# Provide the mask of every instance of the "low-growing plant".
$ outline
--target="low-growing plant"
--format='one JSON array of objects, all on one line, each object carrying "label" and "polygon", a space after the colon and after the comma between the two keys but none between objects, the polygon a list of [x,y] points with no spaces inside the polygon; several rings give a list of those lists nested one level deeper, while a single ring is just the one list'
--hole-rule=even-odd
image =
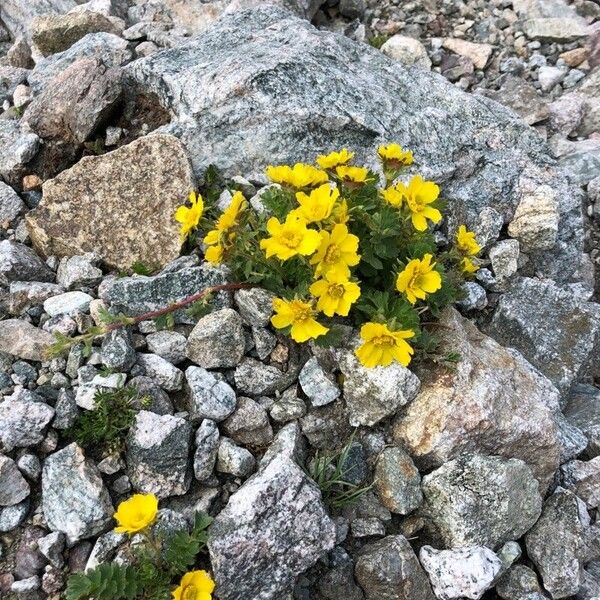
[{"label": "low-growing plant", "polygon": [[117,390],[99,389],[94,396],[94,409],[83,411],[78,417],[74,425],[67,431],[67,435],[81,446],[85,448],[92,448],[98,451],[120,451],[123,447],[125,437],[134,421],[136,413],[135,403],[139,402],[143,406],[148,402],[147,398],[141,397],[137,389],[128,386]]},{"label": "low-growing plant", "polygon": [[137,494],[120,504],[114,516],[118,523],[115,532],[139,535],[141,539],[132,544],[128,563],[104,563],[86,572],[71,575],[68,581],[65,596],[66,600],[172,600],[185,600],[193,598],[200,600],[210,600],[215,585],[207,570],[188,570],[195,566],[199,555],[205,548],[208,538],[207,529],[213,519],[204,513],[196,513],[191,531],[184,529],[169,533],[155,533],[152,526],[156,521],[158,510],[158,499],[152,495]]}]

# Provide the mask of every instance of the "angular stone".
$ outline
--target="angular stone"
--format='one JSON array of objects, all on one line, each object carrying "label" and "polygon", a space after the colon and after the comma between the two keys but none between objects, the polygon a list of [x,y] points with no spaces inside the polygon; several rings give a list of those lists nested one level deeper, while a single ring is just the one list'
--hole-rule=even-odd
[{"label": "angular stone", "polygon": [[151,334],[146,337],[146,341],[148,348],[151,352],[160,356],[175,365],[185,360],[186,339],[184,335],[176,331],[163,330]]},{"label": "angular stone", "polygon": [[519,278],[500,299],[488,330],[495,339],[520,351],[524,357],[550,379],[562,394],[566,394],[572,385],[589,367],[600,372],[600,306],[582,300],[567,289],[562,289],[550,280]]},{"label": "angular stone", "polygon": [[476,69],[483,70],[487,64],[493,50],[492,46],[488,44],[475,43],[465,40],[457,38],[447,38],[442,42],[443,47],[457,54],[465,57],[472,61]]},{"label": "angular stone", "polygon": [[411,402],[417,395],[420,384],[416,375],[398,363],[394,363],[387,367],[364,368],[360,363],[352,351],[340,351],[339,366],[344,377],[343,388],[344,397],[348,411],[350,424],[354,426],[372,426],[381,420],[396,413],[399,408]]},{"label": "angular stone", "polygon": [[192,422],[199,422],[204,419],[209,419],[219,422],[225,419],[234,412],[236,405],[236,394],[229,384],[214,375],[201,367],[190,366],[185,370],[187,396],[188,400],[188,411]]},{"label": "angular stone", "polygon": [[24,203],[19,196],[10,186],[0,180],[0,222],[5,226],[15,220],[18,216],[24,212],[26,208]]},{"label": "angular stone", "polygon": [[339,445],[340,440],[344,440],[350,435],[352,430],[348,421],[348,416],[342,402],[336,402],[322,407],[314,408],[304,417],[300,420],[302,432],[308,439],[311,446],[324,450],[328,450]]},{"label": "angular stone", "polygon": [[90,303],[94,299],[89,294],[79,291],[71,291],[48,298],[43,304],[45,312],[52,317],[63,315],[73,315],[79,312],[88,312]]},{"label": "angular stone", "polygon": [[273,431],[266,410],[254,400],[246,397],[240,397],[237,402],[236,411],[223,422],[223,429],[224,433],[238,443],[244,446],[259,447],[265,447],[273,440]]},{"label": "angular stone", "polygon": [[355,572],[356,580],[364,591],[366,600],[433,600],[435,597],[432,592],[426,575],[406,538],[401,535],[394,535],[366,545],[362,549],[356,561]]},{"label": "angular stone", "polygon": [[38,549],[48,560],[52,565],[58,568],[62,567],[64,563],[64,559],[62,555],[65,544],[65,535],[61,532],[53,532],[38,540]]},{"label": "angular stone", "polygon": [[56,278],[58,283],[70,290],[82,287],[93,287],[97,285],[102,278],[102,270],[95,266],[97,259],[93,254],[89,253],[81,256],[66,257],[61,260],[58,267]]},{"label": "angular stone", "polygon": [[183,385],[183,372],[166,360],[159,356],[154,354],[149,354],[141,353],[137,355],[137,364],[143,368],[146,375],[155,381],[162,388],[167,391],[177,391],[181,389]]},{"label": "angular stone", "polygon": [[239,364],[244,354],[244,335],[241,318],[235,310],[227,308],[210,313],[200,319],[188,337],[186,353],[189,359],[202,367],[207,369],[216,368],[233,368]]},{"label": "angular stone", "polygon": [[237,290],[234,295],[236,304],[240,315],[245,324],[255,327],[267,326],[273,313],[272,301],[275,296],[272,293],[260,288],[245,289]]},{"label": "angular stone", "polygon": [[46,430],[54,415],[54,409],[45,403],[23,400],[13,400],[9,398],[0,403],[0,440],[7,451],[17,447],[27,447],[36,445],[43,440]]},{"label": "angular stone", "polygon": [[591,458],[593,458],[600,455],[600,390],[594,386],[588,385],[576,385],[569,397],[565,410],[565,416],[568,422],[582,431],[587,440],[586,454]]},{"label": "angular stone", "polygon": [[[532,258],[531,268],[562,281],[576,280],[583,260],[583,235],[580,191],[570,185],[553,165],[539,136],[508,110],[486,98],[469,96],[447,81],[423,70],[407,69],[375,49],[332,33],[317,30],[309,24],[271,6],[226,15],[189,43],[130,63],[125,70],[138,89],[156,94],[175,119],[165,128],[180,137],[188,148],[199,176],[211,162],[223,169],[226,175],[248,174],[268,164],[284,164],[305,159],[343,145],[357,151],[357,161],[375,164],[375,149],[381,141],[395,140],[411,148],[418,157],[420,172],[442,184],[452,218],[456,223],[473,222],[484,207],[492,206],[509,222],[521,199],[517,181],[524,174],[556,190],[562,222],[557,247]],[[427,134],[433,119],[439,126],[436,144],[430,144]],[[219,96],[221,111],[218,115],[210,110],[215,93]],[[253,140],[244,153],[239,151],[239,138]],[[310,72],[311,85],[305,85]]]},{"label": "angular stone", "polygon": [[316,357],[311,357],[305,364],[300,372],[298,379],[303,391],[310,400],[313,406],[322,406],[334,401],[340,396],[340,391],[332,375],[327,374]]},{"label": "angular stone", "polygon": [[23,115],[23,122],[27,123],[35,133],[44,139],[61,140],[68,143],[83,144],[107,118],[115,107],[121,95],[120,75],[118,69],[105,67],[98,59],[89,58],[78,60],[49,82],[40,94],[36,96]]},{"label": "angular stone", "polygon": [[[105,155],[84,157],[79,163],[44,184],[42,203],[27,215],[27,224],[34,246],[44,255],[52,254],[60,256],[93,252],[111,267],[126,270],[136,261],[161,266],[178,257],[180,248],[179,226],[172,216],[193,187],[188,160],[180,143],[169,135],[154,135],[144,137]],[[90,214],[96,214],[95,219],[89,219]],[[103,210],[97,214],[98,205]]]},{"label": "angular stone", "polygon": [[204,419],[195,434],[195,441],[196,447],[194,455],[194,474],[197,480],[204,481],[210,478],[213,472],[219,448],[219,441],[220,437],[219,430],[215,422],[208,419]]},{"label": "angular stone", "polygon": [[29,84],[35,94],[40,93],[48,83],[78,60],[85,58],[92,58],[101,61],[106,68],[117,67],[128,61],[131,57],[131,53],[125,40],[111,33],[91,33],[86,35],[65,51],[47,57],[37,62],[28,79]]},{"label": "angular stone", "polygon": [[421,478],[411,458],[405,451],[398,447],[386,447],[378,458],[375,469],[374,488],[382,503],[389,511],[397,514],[406,515],[418,508],[423,499],[421,488]]},{"label": "angular stone", "polygon": [[543,593],[535,572],[527,566],[518,564],[514,566],[505,574],[500,579],[496,587],[497,594],[504,600],[544,600],[546,597]]},{"label": "angular stone", "polygon": [[471,454],[463,454],[423,478],[422,489],[425,501],[420,512],[425,519],[427,528],[433,537],[447,548],[457,548],[475,545],[484,545],[493,549],[507,541],[518,539],[533,526],[541,513],[542,501],[537,482],[528,466],[522,460]]},{"label": "angular stone", "polygon": [[61,52],[69,48],[86,35],[90,33],[106,32],[118,35],[122,32],[116,25],[115,21],[100,13],[91,11],[76,11],[61,15],[48,15],[36,17],[31,24],[30,29],[32,41],[44,56]]},{"label": "angular stone", "polygon": [[33,306],[39,306],[48,298],[63,293],[65,289],[59,285],[51,283],[33,282],[24,282],[16,281],[10,283],[8,304],[10,314],[14,315],[18,315],[27,309]]},{"label": "angular stone", "polygon": [[423,44],[417,39],[410,37],[397,34],[390,37],[381,47],[382,52],[394,60],[408,66],[415,65],[430,71],[432,63]]},{"label": "angular stone", "polygon": [[127,452],[126,458],[128,474],[134,489],[142,493],[153,493],[159,498],[185,494],[188,490],[191,482],[190,456],[191,452],[192,431],[190,424],[181,418],[169,415],[160,415],[143,410],[136,415],[136,419],[128,435]]},{"label": "angular stone", "polygon": [[272,394],[277,391],[281,392],[292,384],[296,378],[297,372],[290,370],[283,372],[273,365],[265,365],[264,363],[248,357],[244,357],[235,371],[234,376],[235,382],[238,392],[252,396],[259,396]]},{"label": "angular stone", "polygon": [[103,339],[101,348],[102,364],[113,371],[125,372],[129,371],[136,362],[137,356],[131,341],[131,336],[127,330],[123,329],[118,329],[108,333]]},{"label": "angular stone", "polygon": [[579,39],[587,37],[588,33],[587,24],[583,20],[568,18],[536,18],[525,21],[523,25],[523,30],[528,38],[548,42],[556,42],[563,43],[575,41]]},{"label": "angular stone", "polygon": [[432,469],[465,452],[480,452],[521,459],[528,464],[544,490],[558,467],[560,448],[553,411],[558,411],[558,394],[554,386],[529,365],[518,353],[507,351],[491,339],[478,331],[476,327],[452,310],[443,314],[439,331],[439,352],[458,352],[461,358],[453,371],[441,366],[429,366],[420,372],[421,390],[417,397],[396,420],[393,431],[395,440],[406,448],[420,468]]},{"label": "angular stone", "polygon": [[52,14],[60,14],[68,11],[76,6],[75,0],[29,0],[26,2],[19,0],[3,0],[0,18],[11,34],[15,37],[19,34],[28,32],[32,21],[37,15]]},{"label": "angular stone", "polygon": [[422,565],[429,577],[436,597],[442,600],[459,600],[465,598],[473,600],[479,600],[485,592],[493,586],[497,577],[503,569],[503,564],[495,553],[483,546],[474,546],[469,548],[450,550],[437,550],[427,545],[422,547],[419,553],[419,558]]},{"label": "angular stone", "polygon": [[7,283],[11,281],[27,281],[50,282],[54,280],[54,274],[47,266],[28,246],[9,240],[4,240],[0,242],[0,281]]},{"label": "angular stone", "polygon": [[0,506],[11,506],[19,503],[29,496],[30,490],[30,486],[21,474],[15,462],[10,458],[0,454]]},{"label": "angular stone", "polygon": [[255,469],[256,463],[254,456],[248,450],[237,445],[230,438],[222,437],[219,442],[216,467],[217,471],[241,478],[245,478],[252,474]]},{"label": "angular stone", "polygon": [[40,139],[36,134],[25,128],[19,122],[11,120],[5,119],[0,121],[0,177],[9,182],[15,184],[19,182],[19,175],[21,175],[26,164],[34,158],[38,151],[40,143]]},{"label": "angular stone", "polygon": [[28,73],[29,73],[28,69],[11,66],[4,66],[0,65],[0,102],[9,101],[9,102],[13,100],[13,96],[18,87],[26,82]]},{"label": "angular stone", "polygon": [[50,530],[64,532],[70,545],[82,539],[92,537],[108,529],[114,511],[109,494],[102,481],[99,471],[92,461],[86,458],[81,448],[74,443],[48,456],[44,463],[42,478],[42,504],[45,518]]},{"label": "angular stone", "polygon": [[508,239],[497,242],[489,250],[489,256],[494,274],[495,278],[495,283],[493,289],[499,291],[506,289],[509,280],[517,271],[518,267],[519,249],[519,241]]},{"label": "angular stone", "polygon": [[30,506],[30,501],[29,498],[16,505],[0,508],[0,531],[1,533],[12,531],[21,525],[27,516]]},{"label": "angular stone", "polygon": [[584,501],[589,509],[594,509],[600,507],[600,455],[588,461],[575,460],[561,465],[561,475],[563,487],[573,492],[576,496]]},{"label": "angular stone", "polygon": [[48,352],[55,339],[48,331],[38,328],[26,321],[15,319],[0,321],[0,351],[16,356],[25,360],[36,361],[42,361],[46,360]]},{"label": "angular stone", "polygon": [[565,598],[576,594],[583,582],[585,549],[584,532],[590,524],[590,519],[583,503],[571,492],[559,488],[545,501],[541,517],[525,537],[528,555],[540,572],[545,590],[549,591],[553,598]]},{"label": "angular stone", "polygon": [[335,527],[321,503],[320,492],[312,480],[286,455],[278,455],[262,470],[249,480],[232,496],[224,509],[220,512],[211,526],[208,545],[212,565],[220,597],[224,600],[233,600],[239,598],[282,598],[292,590],[297,576],[316,563],[335,543]]}]

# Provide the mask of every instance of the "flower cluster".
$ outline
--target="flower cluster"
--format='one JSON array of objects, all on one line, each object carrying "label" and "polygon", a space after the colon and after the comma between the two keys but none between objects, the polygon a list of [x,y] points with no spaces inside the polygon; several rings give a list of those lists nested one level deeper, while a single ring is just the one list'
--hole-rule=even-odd
[{"label": "flower cluster", "polygon": [[[361,343],[356,350],[357,358],[367,367],[386,366],[395,361],[407,366],[424,336],[421,325],[423,315],[429,313],[435,318],[441,309],[460,297],[461,283],[479,268],[474,259],[481,249],[474,234],[461,225],[450,241],[438,246],[431,229],[443,219],[439,186],[417,174],[407,178],[405,171],[415,163],[412,152],[395,143],[379,146],[380,174],[365,167],[353,165],[354,154],[346,149],[317,157],[316,165],[304,164],[269,166],[265,173],[274,184],[255,197],[252,207],[239,190],[235,192],[227,208],[220,214],[212,207],[203,241],[205,257],[211,263],[225,262],[238,280],[259,285],[275,293],[273,326],[288,333],[297,342],[326,339],[343,318],[360,328]],[[203,199],[192,196],[190,208],[180,207],[176,214],[184,238],[197,227],[201,229],[202,210],[197,208]]]}]

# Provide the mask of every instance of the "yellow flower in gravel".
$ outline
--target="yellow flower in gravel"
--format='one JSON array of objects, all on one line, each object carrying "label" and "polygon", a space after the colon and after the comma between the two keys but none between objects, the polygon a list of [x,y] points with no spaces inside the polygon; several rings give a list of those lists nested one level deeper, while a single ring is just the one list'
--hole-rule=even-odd
[{"label": "yellow flower in gravel", "polygon": [[307,228],[306,220],[301,217],[294,210],[288,214],[284,223],[280,223],[276,217],[271,217],[267,223],[267,230],[271,237],[261,240],[260,247],[265,250],[267,258],[274,256],[284,261],[299,254],[307,256],[313,254],[320,244],[320,236],[318,232]]},{"label": "yellow flower in gravel", "polygon": [[400,145],[393,143],[379,146],[378,151],[379,156],[385,163],[394,168],[398,168],[413,164],[414,160],[412,151],[404,150]]},{"label": "yellow flower in gravel", "polygon": [[466,257],[462,259],[461,265],[462,271],[466,274],[472,274],[478,271],[479,270],[479,266],[474,263],[470,258]]},{"label": "yellow flower in gravel", "polygon": [[316,186],[324,183],[328,181],[328,176],[326,172],[311,165],[302,163],[298,163],[291,167],[286,165],[278,166],[269,166],[266,170],[267,175],[273,182],[299,189],[303,188]]},{"label": "yellow flower in gravel", "polygon": [[204,210],[204,206],[202,196],[194,192],[190,192],[189,197],[190,206],[183,205],[178,207],[175,213],[174,217],[177,222],[181,224],[180,231],[180,238],[182,243],[198,225]]},{"label": "yellow flower in gravel", "polygon": [[417,299],[425,299],[427,295],[435,292],[441,288],[442,284],[440,273],[434,270],[435,263],[431,264],[432,254],[426,254],[422,259],[414,259],[410,261],[402,272],[397,276],[396,287],[399,292],[404,293],[411,304],[415,304]]},{"label": "yellow flower in gravel", "polygon": [[324,278],[317,281],[312,284],[309,289],[310,293],[318,299],[316,308],[330,318],[335,314],[343,316],[348,316],[351,306],[360,297],[360,286],[349,280],[341,274],[331,270]]},{"label": "yellow flower in gravel", "polygon": [[330,153],[326,155],[320,155],[316,161],[319,166],[323,169],[332,169],[340,165],[343,165],[349,162],[354,157],[354,153],[349,151],[345,148],[338,152],[336,151]]},{"label": "yellow flower in gravel", "polygon": [[355,352],[362,365],[368,368],[379,366],[388,366],[395,360],[406,367],[410,363],[414,350],[405,340],[414,337],[415,333],[411,330],[392,331],[384,324],[368,322],[361,327],[360,333],[363,343]]},{"label": "yellow flower in gravel", "polygon": [[136,494],[119,505],[114,517],[118,524],[114,531],[118,533],[127,533],[131,534],[139,532],[145,529],[153,523],[156,519],[158,508],[158,499],[152,494]]},{"label": "yellow flower in gravel", "polygon": [[336,168],[336,174],[343,182],[347,182],[356,184],[365,183],[369,174],[368,169],[363,167],[349,166],[342,165]]},{"label": "yellow flower in gravel", "polygon": [[459,251],[464,254],[471,256],[478,254],[481,249],[480,245],[477,243],[474,232],[468,231],[465,225],[461,225],[458,230],[456,236],[456,244]]},{"label": "yellow flower in gravel", "polygon": [[402,193],[406,200],[411,213],[413,226],[419,231],[425,231],[428,225],[427,220],[437,223],[441,220],[442,216],[439,210],[430,206],[438,197],[440,191],[438,186],[434,183],[430,181],[425,181],[421,176],[417,175],[411,179],[408,185],[400,183],[395,186]]},{"label": "yellow flower in gravel", "polygon": [[404,201],[405,197],[403,193],[395,186],[387,188],[381,191],[381,193],[385,201],[392,206],[399,208],[401,207]]},{"label": "yellow flower in gravel", "polygon": [[333,188],[328,184],[324,184],[311,191],[309,196],[303,192],[297,192],[296,197],[300,207],[295,211],[302,216],[308,223],[319,222],[329,217],[339,196],[339,189]]},{"label": "yellow flower in gravel", "polygon": [[315,278],[333,271],[347,278],[351,275],[349,267],[357,265],[360,261],[360,257],[357,253],[359,240],[357,236],[349,233],[346,225],[342,224],[336,224],[330,233],[326,231],[320,231],[320,245],[315,255],[311,258],[310,263],[316,265],[315,274]]},{"label": "yellow flower in gravel", "polygon": [[215,584],[209,573],[204,570],[196,570],[184,574],[180,581],[179,585],[172,593],[172,600],[211,600]]},{"label": "yellow flower in gravel", "polygon": [[208,232],[203,241],[209,246],[205,253],[206,260],[211,263],[216,264],[221,262],[224,252],[224,245],[226,242],[226,236],[229,230],[233,228],[237,221],[240,213],[246,206],[246,201],[241,192],[237,191],[233,196],[229,205],[223,212],[217,221],[214,229]]},{"label": "yellow flower in gravel", "polygon": [[272,325],[278,329],[286,328],[291,326],[290,334],[293,340],[300,343],[312,339],[316,338],[327,333],[328,328],[320,324],[315,318],[314,310],[311,303],[298,300],[287,301],[282,299],[277,298],[273,300],[273,307],[276,313],[271,319]]}]

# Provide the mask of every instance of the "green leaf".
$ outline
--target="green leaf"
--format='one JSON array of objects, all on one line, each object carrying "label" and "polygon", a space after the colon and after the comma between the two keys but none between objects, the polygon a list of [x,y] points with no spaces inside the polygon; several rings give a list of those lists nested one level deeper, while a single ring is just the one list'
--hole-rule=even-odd
[{"label": "green leaf", "polygon": [[128,565],[121,565],[114,563],[104,563],[89,572],[73,574],[68,580],[65,595],[66,600],[79,600],[91,598],[95,600],[134,600],[142,590],[141,581],[135,568]]},{"label": "green leaf", "polygon": [[196,512],[194,519],[194,523],[191,534],[184,530],[175,533],[166,541],[165,556],[165,560],[169,567],[170,573],[174,576],[178,576],[184,573],[195,564],[197,554],[203,550],[208,540],[208,534],[207,529],[213,519],[210,516],[201,512]]}]

